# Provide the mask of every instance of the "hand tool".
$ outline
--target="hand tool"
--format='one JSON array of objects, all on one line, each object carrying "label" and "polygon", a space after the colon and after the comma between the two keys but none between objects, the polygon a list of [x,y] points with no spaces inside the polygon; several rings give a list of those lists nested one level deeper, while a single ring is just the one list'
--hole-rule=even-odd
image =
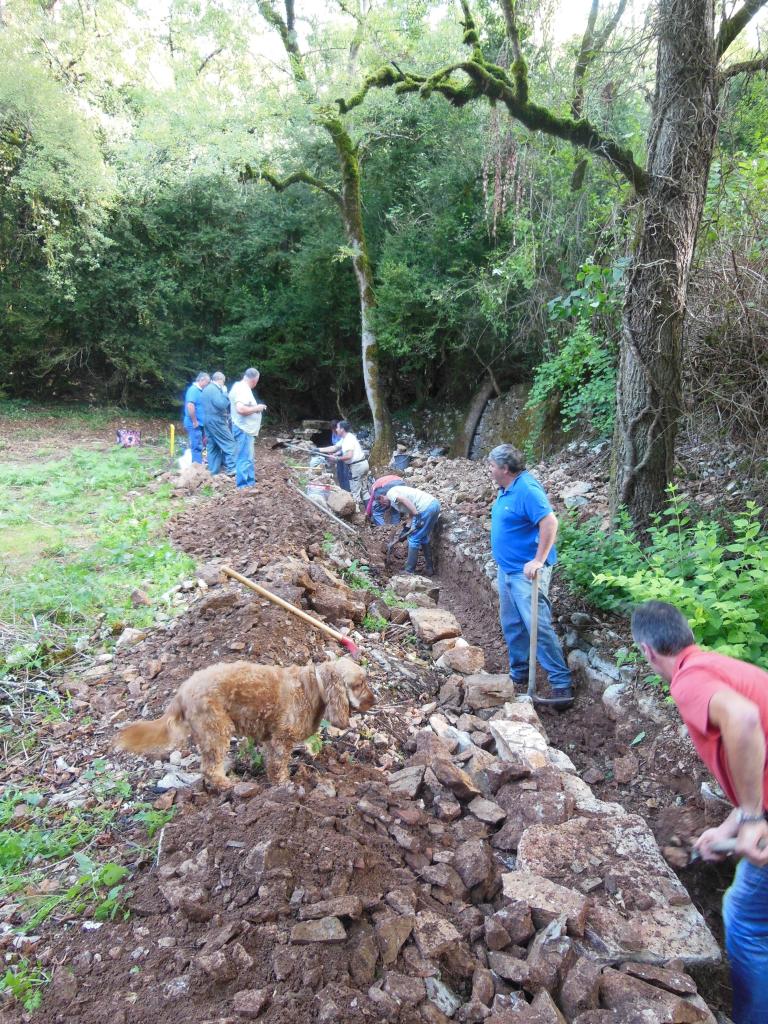
[{"label": "hand tool", "polygon": [[538,618],[539,576],[539,571],[537,568],[532,580],[531,594],[530,637],[528,683],[527,694],[530,698],[534,697],[536,689],[536,665]]},{"label": "hand tool", "polygon": [[385,557],[385,568],[389,569],[392,553],[396,545],[405,541],[412,531],[412,524],[406,522],[401,527],[399,532],[387,545]]},{"label": "hand tool", "polygon": [[358,658],[360,654],[359,649],[351,639],[326,624],[286,601],[282,598],[256,583],[243,576],[228,566],[223,566],[221,572],[257,593],[264,598],[294,615],[314,627],[330,636],[344,647],[352,657]]}]

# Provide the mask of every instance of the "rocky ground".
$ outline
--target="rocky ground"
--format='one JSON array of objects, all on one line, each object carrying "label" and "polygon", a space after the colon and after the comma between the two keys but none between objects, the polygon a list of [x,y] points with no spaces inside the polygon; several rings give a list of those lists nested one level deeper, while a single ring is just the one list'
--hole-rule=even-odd
[{"label": "rocky ground", "polygon": [[[131,867],[130,918],[105,922],[53,916],[38,935],[20,940],[7,929],[2,943],[26,946],[55,976],[35,1021],[100,1023],[352,1020],[624,1023],[710,1020],[727,1001],[716,938],[718,892],[727,882],[727,868],[686,868],[688,840],[708,817],[720,814],[716,796],[701,798],[704,776],[672,710],[628,668],[618,669],[612,652],[628,643],[623,623],[592,615],[556,589],[556,609],[581,686],[574,710],[538,716],[508,689],[492,587],[487,525],[492,491],[484,465],[422,455],[405,474],[440,496],[444,507],[436,581],[393,579],[383,559],[389,532],[354,523],[354,534],[295,493],[300,474],[269,439],[258,446],[259,484],[252,494],[236,493],[227,481],[215,481],[213,497],[201,493],[206,477],[191,473],[178,483],[185,507],[170,526],[173,541],[197,559],[200,571],[176,595],[186,612],[150,633],[124,635],[115,655],[61,681],[88,725],[50,723],[45,756],[54,767],[51,799],[87,800],[82,768],[99,754],[112,766],[128,770],[138,791],[160,809],[178,808],[153,850],[138,846],[130,829],[104,835],[111,857]],[[246,658],[282,665],[340,654],[335,643],[219,573],[225,563],[349,634],[361,648],[379,703],[342,734],[330,728],[320,751],[297,750],[291,785],[269,787],[246,745],[233,746],[233,771],[241,780],[226,798],[202,790],[194,751],[179,751],[155,763],[108,752],[114,729],[127,720],[159,713],[184,677],[213,661]],[[599,514],[605,507],[605,450],[578,447],[540,474],[556,503],[578,498]],[[27,1019],[12,1005],[0,1012],[3,1022]]]}]

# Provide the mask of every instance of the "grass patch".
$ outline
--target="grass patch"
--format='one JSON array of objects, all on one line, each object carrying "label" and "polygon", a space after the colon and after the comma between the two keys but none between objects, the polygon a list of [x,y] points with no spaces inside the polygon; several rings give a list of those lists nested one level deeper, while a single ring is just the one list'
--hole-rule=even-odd
[{"label": "grass patch", "polygon": [[49,667],[63,654],[72,653],[98,620],[115,635],[126,625],[142,628],[152,624],[157,608],[144,606],[134,608],[129,595],[136,587],[146,591],[155,607],[165,593],[194,568],[194,562],[165,539],[162,528],[171,508],[169,485],[149,493],[145,486],[163,465],[163,456],[150,449],[115,449],[106,454],[74,449],[66,460],[54,461],[45,466],[9,464],[0,466],[0,620],[13,628],[0,646],[0,676],[26,668],[34,671]]}]

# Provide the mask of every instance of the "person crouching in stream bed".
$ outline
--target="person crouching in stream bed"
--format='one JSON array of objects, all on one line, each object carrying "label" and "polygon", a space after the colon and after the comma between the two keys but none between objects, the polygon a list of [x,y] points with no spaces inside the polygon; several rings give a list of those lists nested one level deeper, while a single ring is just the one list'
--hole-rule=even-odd
[{"label": "person crouching in stream bed", "polygon": [[424,557],[425,574],[431,577],[434,573],[431,540],[432,535],[440,513],[440,505],[437,499],[427,492],[404,485],[394,485],[387,489],[381,488],[374,492],[374,499],[385,509],[392,507],[401,515],[412,519],[411,531],[408,536],[408,555],[404,571],[410,574],[415,574],[420,549]]}]

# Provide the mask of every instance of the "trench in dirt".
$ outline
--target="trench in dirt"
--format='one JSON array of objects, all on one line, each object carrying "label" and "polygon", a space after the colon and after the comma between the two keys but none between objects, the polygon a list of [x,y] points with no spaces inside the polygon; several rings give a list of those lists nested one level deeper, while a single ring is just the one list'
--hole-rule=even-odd
[{"label": "trench in dirt", "polygon": [[[618,803],[647,822],[662,849],[671,842],[686,847],[706,828],[720,823],[725,815],[721,808],[708,809],[700,795],[700,786],[709,777],[688,741],[680,746],[680,720],[673,706],[647,687],[648,694],[656,706],[656,720],[646,717],[639,708],[623,722],[612,722],[599,699],[576,688],[575,706],[563,713],[542,708],[538,711],[552,745],[566,752],[601,800]],[[509,664],[498,618],[497,595],[490,579],[480,572],[476,563],[452,549],[442,536],[438,547],[437,578],[441,586],[440,604],[455,613],[467,641],[484,649],[488,672],[506,672]],[[733,877],[734,865],[697,862],[680,870],[671,864],[721,946],[725,947],[721,911],[722,898]],[[696,973],[700,992],[711,1006],[727,1010],[732,997],[727,963]],[[562,641],[573,612],[584,613],[584,607],[554,576],[552,590],[553,614]],[[642,733],[643,743],[635,748],[639,772],[630,782],[620,783],[613,776],[612,763],[632,751],[632,741]],[[538,668],[537,689],[546,693],[546,675]],[[621,640],[632,646],[627,622],[623,624],[627,635]]]},{"label": "trench in dirt", "polygon": [[[370,927],[358,914],[352,918],[347,946],[292,945],[283,916],[296,892],[306,905],[329,898],[350,898],[377,914],[383,894],[393,894],[398,913],[406,913],[418,891],[420,905],[450,918],[451,910],[418,884],[426,849],[441,844],[448,849],[473,835],[468,817],[444,826],[406,802],[388,810],[412,834],[394,847],[381,814],[370,809],[380,797],[381,775],[372,765],[396,766],[386,749],[378,748],[368,729],[365,738],[346,735],[334,740],[318,758],[294,758],[294,781],[306,793],[300,804],[291,792],[266,785],[241,755],[234,765],[246,788],[238,800],[213,796],[195,787],[177,792],[179,814],[164,833],[161,864],[192,863],[191,877],[208,878],[198,911],[168,913],[163,873],[139,858],[129,919],[86,932],[74,919],[47,936],[54,962],[71,965],[74,974],[59,972],[36,1020],[60,1024],[151,1024],[233,1020],[221,1009],[236,989],[231,958],[217,961],[225,944],[235,951],[255,990],[278,984],[282,994],[264,1017],[272,1024],[289,1024],[310,1019],[348,1021],[371,1019],[342,994],[357,987],[364,992],[371,983]],[[104,717],[101,738],[105,747],[117,722],[160,712],[180,683],[193,671],[215,661],[242,658],[282,665],[320,659],[334,646],[280,610],[233,586],[213,589],[168,631],[157,631],[123,657],[93,696],[94,709]],[[605,716],[600,701],[580,693],[572,711],[541,714],[552,744],[567,752],[582,775],[591,769],[602,777],[593,784],[599,799],[617,802],[646,819],[662,841],[660,830],[693,836],[705,820],[698,798],[699,767],[681,758],[676,719],[654,722],[638,716],[617,725]],[[216,481],[214,498],[191,496],[171,525],[171,539],[201,562],[224,561],[251,577],[279,560],[304,554],[320,563],[333,529],[328,519],[288,489],[292,474],[275,453],[262,448],[258,459],[259,483],[254,493],[236,493],[223,481]],[[505,671],[506,661],[493,591],[474,563],[455,554],[442,539],[437,552],[442,607],[455,612],[467,640],[485,649],[487,671]],[[389,737],[390,749],[399,753],[409,737],[408,708],[434,699],[442,677],[417,661],[400,676],[376,668],[381,700],[370,721]],[[719,898],[727,882],[727,869],[701,865],[679,875],[719,939]],[[260,886],[241,865],[250,848],[269,839],[290,853],[269,866],[268,881]],[[365,527],[351,557],[367,560],[377,581],[385,579],[383,533]],[[638,776],[626,785],[612,779],[611,766],[641,730]],[[698,979],[701,994],[715,1007],[728,1005],[726,970],[709,970]],[[133,763],[148,800],[156,797],[148,765]],[[443,975],[459,990],[468,986],[459,961]],[[427,969],[407,945],[409,976]],[[568,596],[554,591],[556,614],[570,613]],[[272,586],[290,599],[290,583]],[[423,1016],[404,1014],[399,1020],[424,1020]],[[264,866],[247,859],[254,875]],[[467,923],[454,921],[463,935]]]}]

